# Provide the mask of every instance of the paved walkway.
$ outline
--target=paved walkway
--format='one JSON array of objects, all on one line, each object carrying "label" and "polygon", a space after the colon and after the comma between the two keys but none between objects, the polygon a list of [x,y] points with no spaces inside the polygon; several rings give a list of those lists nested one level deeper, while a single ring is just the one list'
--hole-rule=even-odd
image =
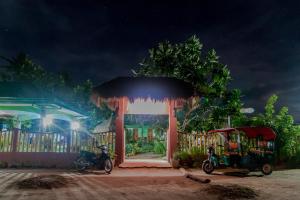
[{"label": "paved walkway", "polygon": [[[217,200],[217,196],[207,194],[206,191],[208,184],[201,184],[184,177],[180,170],[170,169],[120,169],[116,168],[111,175],[107,175],[101,172],[97,172],[85,174],[80,174],[72,171],[39,169],[37,170],[0,170],[0,200],[91,200],[114,199],[119,200],[126,199],[159,200],[163,199],[170,200],[206,200],[210,199]],[[259,176],[259,173],[250,174],[248,177],[242,177],[226,176],[221,173],[215,173],[215,175],[207,175],[197,169],[190,172],[194,175],[209,178],[213,181],[209,184],[236,184],[250,187],[257,191],[259,195],[256,199],[279,199],[298,200],[300,195],[300,170],[275,171],[271,176]],[[18,190],[10,185],[17,181],[34,176],[43,174],[59,174],[72,178],[76,184],[63,188],[48,190]]]}]

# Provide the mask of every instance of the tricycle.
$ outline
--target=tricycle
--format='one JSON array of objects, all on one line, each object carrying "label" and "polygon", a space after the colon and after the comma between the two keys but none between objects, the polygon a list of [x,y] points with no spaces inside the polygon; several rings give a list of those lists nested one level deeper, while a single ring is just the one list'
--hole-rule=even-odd
[{"label": "tricycle", "polygon": [[[225,168],[229,167],[234,168],[246,169],[250,172],[259,170],[265,175],[270,175],[273,169],[274,155],[274,142],[276,137],[276,133],[270,128],[266,127],[241,127],[239,128],[228,128],[222,129],[212,130],[207,133],[212,134],[218,134],[221,138],[221,144],[211,144],[208,149],[208,159],[203,162],[202,168],[205,173],[210,174],[216,169],[221,168]],[[218,146],[220,151],[219,155],[216,154],[216,146]]]}]

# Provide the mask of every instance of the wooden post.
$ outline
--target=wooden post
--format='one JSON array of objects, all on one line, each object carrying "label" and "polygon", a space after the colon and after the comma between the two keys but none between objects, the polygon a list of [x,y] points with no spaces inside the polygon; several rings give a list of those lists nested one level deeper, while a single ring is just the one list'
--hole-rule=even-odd
[{"label": "wooden post", "polygon": [[176,149],[177,143],[177,122],[175,112],[175,100],[169,100],[169,126],[168,143],[168,161],[170,162]]},{"label": "wooden post", "polygon": [[115,121],[116,125],[116,144],[115,148],[116,158],[115,162],[116,166],[120,165],[123,161],[124,163],[125,151],[125,147],[124,142],[125,144],[124,137],[124,115],[126,111],[127,105],[127,98],[123,97],[120,97],[118,101],[118,109],[117,116]]},{"label": "wooden post", "polygon": [[[69,153],[71,152],[71,136],[76,136],[78,133],[75,131],[69,131],[71,132],[67,132],[66,135],[66,139],[67,145],[66,152]],[[80,153],[80,148],[79,151]],[[56,153],[56,150],[55,151]]]},{"label": "wooden post", "polygon": [[148,142],[153,141],[153,129],[152,128],[148,128],[148,132],[147,136]]},{"label": "wooden post", "polygon": [[19,131],[21,128],[21,123],[19,120],[16,125],[17,126],[13,128],[12,141],[12,152],[17,152],[18,145],[18,141]]},{"label": "wooden post", "polygon": [[13,130],[12,139],[12,152],[17,152],[18,142],[19,129],[18,128],[14,128]]}]

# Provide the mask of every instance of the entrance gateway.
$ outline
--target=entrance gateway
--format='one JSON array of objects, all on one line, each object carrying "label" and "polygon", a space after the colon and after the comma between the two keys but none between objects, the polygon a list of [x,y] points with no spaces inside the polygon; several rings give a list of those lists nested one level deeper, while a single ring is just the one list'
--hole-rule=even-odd
[{"label": "entrance gateway", "polygon": [[135,163],[138,165],[146,162],[151,164],[151,166],[155,166],[155,164],[170,163],[173,154],[177,146],[176,109],[180,109],[184,101],[190,99],[194,96],[194,90],[191,85],[183,81],[174,78],[160,77],[120,77],[104,83],[94,88],[92,98],[93,102],[99,107],[105,102],[115,111],[116,115],[115,121],[116,141],[115,145],[116,165],[125,164],[129,162]]}]

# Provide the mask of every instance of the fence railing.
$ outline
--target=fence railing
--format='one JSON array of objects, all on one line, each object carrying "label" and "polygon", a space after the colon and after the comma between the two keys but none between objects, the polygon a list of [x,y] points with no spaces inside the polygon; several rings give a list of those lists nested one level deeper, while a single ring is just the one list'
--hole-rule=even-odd
[{"label": "fence railing", "polygon": [[108,146],[111,152],[114,152],[115,146],[115,132],[110,132],[91,134],[86,133],[82,132],[73,131],[69,134],[65,133],[55,133],[51,132],[47,133],[39,132],[27,132],[23,130],[8,130],[4,131],[0,131],[0,152],[43,152],[66,153],[77,153],[82,150],[91,151],[97,151],[96,145],[100,145],[104,144]]},{"label": "fence railing", "polygon": [[[110,132],[94,133],[95,138],[98,143],[98,145],[107,145],[111,153],[114,153],[115,151],[115,132],[110,131]],[[94,146],[95,148],[95,145]]]},{"label": "fence railing", "polygon": [[212,144],[214,144],[215,148],[217,154],[219,154],[224,150],[218,145],[224,145],[224,140],[220,135],[216,134],[210,134],[203,132],[205,133],[200,132],[184,133],[179,132],[178,135],[178,150],[181,151],[190,151],[194,148],[198,148],[201,152],[201,153],[206,154],[207,148]]},{"label": "fence railing", "polygon": [[0,152],[11,152],[12,150],[12,135],[13,135],[11,130],[7,130],[3,131],[0,131]]},{"label": "fence railing", "polygon": [[16,146],[16,152],[53,152],[62,153],[67,152],[68,145],[67,144],[67,136],[63,134],[59,133],[40,133],[36,132],[34,133],[22,131],[19,131],[18,134],[17,138],[18,138]]}]

